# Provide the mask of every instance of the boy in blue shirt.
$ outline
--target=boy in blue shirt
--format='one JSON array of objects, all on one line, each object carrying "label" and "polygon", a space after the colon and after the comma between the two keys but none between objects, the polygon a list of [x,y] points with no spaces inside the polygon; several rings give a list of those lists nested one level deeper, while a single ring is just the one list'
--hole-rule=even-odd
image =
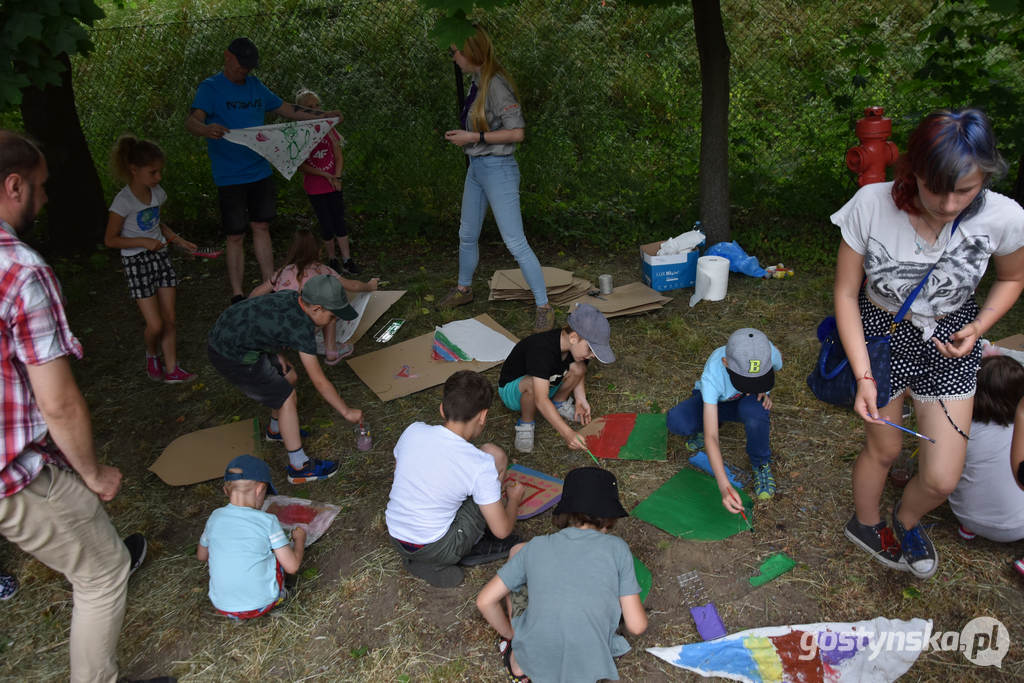
[{"label": "boy in blue shirt", "polygon": [[301,527],[293,530],[293,544],[289,542],[276,516],[260,510],[267,492],[275,493],[271,483],[269,466],[261,460],[246,454],[234,458],[226,467],[224,490],[229,499],[229,504],[214,511],[207,522],[197,548],[197,558],[203,562],[209,561],[210,580],[209,597],[218,612],[236,619],[251,619],[265,614],[283,602],[287,596],[283,573],[295,574],[303,558],[306,533]]},{"label": "boy in blue shirt", "polygon": [[706,361],[700,380],[696,382],[691,397],[672,408],[666,416],[668,429],[675,434],[689,436],[703,432],[705,449],[721,493],[724,507],[735,514],[742,511],[742,502],[730,484],[724,467],[718,436],[719,425],[723,422],[739,422],[744,425],[746,436],[746,449],[754,474],[756,496],[762,500],[770,499],[777,489],[770,465],[770,412],[772,404],[769,392],[774,385],[776,371],[782,368],[782,355],[761,331],[751,328],[744,328],[734,332],[729,338],[727,345],[716,349]]}]

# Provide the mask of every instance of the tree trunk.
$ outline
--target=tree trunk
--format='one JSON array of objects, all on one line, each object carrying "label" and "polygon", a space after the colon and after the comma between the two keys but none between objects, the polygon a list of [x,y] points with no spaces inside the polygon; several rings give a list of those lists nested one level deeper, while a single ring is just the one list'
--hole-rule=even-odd
[{"label": "tree trunk", "polygon": [[700,164],[699,178],[700,198],[700,217],[709,245],[730,239],[728,152],[729,74],[730,53],[725,36],[720,4],[720,0],[692,0],[695,34],[701,70],[702,92]]},{"label": "tree trunk", "polygon": [[64,254],[78,254],[92,251],[101,240],[107,216],[102,187],[87,146],[75,103],[71,79],[70,59],[66,53],[59,56],[65,67],[60,86],[32,87],[25,89],[22,94],[21,113],[26,132],[38,141],[47,160],[49,171],[47,190],[49,200],[46,211],[48,226],[47,234],[48,250]]}]

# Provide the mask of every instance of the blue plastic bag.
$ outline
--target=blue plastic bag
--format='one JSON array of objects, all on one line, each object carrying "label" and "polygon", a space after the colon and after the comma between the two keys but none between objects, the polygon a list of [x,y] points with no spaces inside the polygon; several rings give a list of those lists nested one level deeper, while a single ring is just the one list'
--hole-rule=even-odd
[{"label": "blue plastic bag", "polygon": [[759,264],[757,258],[748,255],[736,241],[728,242],[718,242],[706,250],[705,255],[715,255],[728,259],[730,264],[730,271],[739,273],[758,278],[763,278],[767,272]]}]

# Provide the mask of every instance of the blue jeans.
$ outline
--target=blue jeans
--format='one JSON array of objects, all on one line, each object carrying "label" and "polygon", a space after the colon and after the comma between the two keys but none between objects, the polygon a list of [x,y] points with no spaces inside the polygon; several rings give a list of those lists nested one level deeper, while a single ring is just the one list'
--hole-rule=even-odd
[{"label": "blue jeans", "polygon": [[[746,437],[746,451],[753,469],[769,463],[771,458],[770,439],[770,413],[754,395],[744,395],[740,400],[718,402],[718,414],[719,424],[726,422],[739,422],[744,425]],[[678,404],[668,411],[666,418],[668,430],[678,435],[687,436],[704,431],[703,418],[703,399],[700,391],[695,389],[690,398]]]},{"label": "blue jeans", "polygon": [[529,245],[524,233],[519,198],[520,174],[516,160],[512,155],[470,157],[470,164],[465,181],[461,213],[458,284],[462,287],[469,287],[479,259],[478,241],[488,206],[490,206],[501,235],[506,246],[518,263],[526,281],[534,296],[537,306],[544,306],[548,302],[546,288],[540,263]]}]

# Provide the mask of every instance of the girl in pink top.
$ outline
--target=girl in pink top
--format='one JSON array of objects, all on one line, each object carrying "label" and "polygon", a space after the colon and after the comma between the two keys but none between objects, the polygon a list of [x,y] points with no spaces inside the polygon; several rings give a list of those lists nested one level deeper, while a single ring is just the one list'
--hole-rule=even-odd
[{"label": "girl in pink top", "polygon": [[[350,293],[377,291],[379,278],[373,278],[367,282],[344,278],[333,269],[320,261],[320,244],[312,232],[307,228],[300,228],[296,232],[285,261],[286,265],[277,270],[270,279],[253,289],[249,296],[251,298],[278,291],[287,290],[299,291],[307,280],[317,275],[328,274],[339,279],[346,291]],[[351,354],[353,350],[352,344],[347,343],[337,346],[335,323],[331,322],[323,328],[325,347],[325,361],[327,365],[335,365],[343,358]]]},{"label": "girl in pink top", "polygon": [[[332,128],[327,135],[315,146],[307,159],[298,169],[304,174],[303,184],[321,227],[321,235],[326,247],[330,266],[337,271],[343,269],[350,274],[358,275],[362,269],[351,259],[341,178],[344,164],[342,152],[343,138]],[[310,90],[299,90],[295,100],[298,105],[314,109],[320,107],[320,98]],[[341,255],[341,263],[336,259],[335,242]]]}]

